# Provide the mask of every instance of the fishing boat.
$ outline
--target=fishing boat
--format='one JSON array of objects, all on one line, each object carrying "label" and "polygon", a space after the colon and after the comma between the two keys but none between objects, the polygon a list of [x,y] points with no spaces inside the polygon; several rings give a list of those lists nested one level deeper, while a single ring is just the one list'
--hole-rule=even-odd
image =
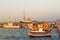
[{"label": "fishing boat", "polygon": [[[49,27],[48,24],[44,23],[45,24],[37,24],[38,25],[38,26],[37,25],[36,27],[36,23],[35,25],[34,23],[31,27],[30,27],[28,32],[28,36],[33,37],[50,37],[51,35],[52,30],[51,32],[52,28]],[[41,26],[39,27],[38,27],[39,26]]]},{"label": "fishing boat", "polygon": [[20,25],[17,23],[12,22],[8,22],[8,23],[3,24],[3,28],[20,28]]}]

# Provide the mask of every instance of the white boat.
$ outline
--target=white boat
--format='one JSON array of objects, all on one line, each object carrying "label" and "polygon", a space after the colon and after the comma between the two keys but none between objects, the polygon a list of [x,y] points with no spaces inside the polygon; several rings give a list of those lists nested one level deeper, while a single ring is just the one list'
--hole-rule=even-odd
[{"label": "white boat", "polygon": [[20,27],[17,23],[9,22],[5,24],[2,26],[5,28],[20,28]]},{"label": "white boat", "polygon": [[32,22],[30,18],[26,18],[28,19],[21,20],[21,22],[26,23],[31,23]]}]

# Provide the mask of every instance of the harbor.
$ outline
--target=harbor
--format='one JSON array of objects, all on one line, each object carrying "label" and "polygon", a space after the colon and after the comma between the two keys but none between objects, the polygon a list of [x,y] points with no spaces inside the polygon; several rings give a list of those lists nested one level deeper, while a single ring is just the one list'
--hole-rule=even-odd
[{"label": "harbor", "polygon": [[51,37],[29,37],[28,34],[28,29],[26,28],[12,29],[8,29],[0,28],[0,40],[60,40],[60,37],[59,37],[57,29],[55,27],[52,31],[52,33]]},{"label": "harbor", "polygon": [[[50,27],[52,27],[52,30],[49,35],[47,35],[48,33],[47,34],[43,33],[43,31],[40,29],[40,31],[33,31],[33,35],[32,36],[29,36],[30,34],[27,33],[29,32],[29,28],[26,27],[22,27],[20,26],[20,28],[10,28],[10,27],[9,28],[4,28],[2,27],[2,28],[0,28],[0,40],[60,40],[60,33],[59,32],[60,32],[58,24],[54,24],[54,23],[52,23],[50,24]],[[5,23],[1,23],[1,24],[5,24]],[[41,24],[40,25],[42,27]],[[55,27],[55,25],[57,26]],[[41,34],[40,32],[42,32]],[[32,37],[34,35],[34,37]],[[47,24],[46,22],[45,23]],[[37,33],[35,34],[35,33]],[[34,21],[35,22],[35,21]],[[40,23],[40,22],[39,23]],[[42,23],[42,22],[41,22]],[[20,23],[19,23],[20,24]],[[34,34],[35,34],[35,35]],[[37,34],[37,35],[36,35]]]},{"label": "harbor", "polygon": [[42,21],[40,22],[36,20],[31,21],[29,20],[31,19],[27,20],[16,22],[4,22],[0,23],[1,27],[0,25],[0,40],[60,40],[60,22],[55,22],[57,21],[52,22]]},{"label": "harbor", "polygon": [[0,40],[60,40],[60,0],[0,0]]}]

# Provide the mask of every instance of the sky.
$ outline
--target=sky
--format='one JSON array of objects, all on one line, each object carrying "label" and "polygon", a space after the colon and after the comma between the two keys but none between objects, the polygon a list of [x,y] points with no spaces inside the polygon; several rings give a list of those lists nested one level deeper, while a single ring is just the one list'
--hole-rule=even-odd
[{"label": "sky", "polygon": [[[55,20],[60,19],[60,0],[0,0],[0,22],[8,21],[19,21],[23,19],[24,15],[23,15],[25,11],[25,14],[26,18],[31,18],[32,20],[36,20],[43,21],[41,20],[46,21],[51,21]],[[9,19],[10,17],[10,20]]]}]

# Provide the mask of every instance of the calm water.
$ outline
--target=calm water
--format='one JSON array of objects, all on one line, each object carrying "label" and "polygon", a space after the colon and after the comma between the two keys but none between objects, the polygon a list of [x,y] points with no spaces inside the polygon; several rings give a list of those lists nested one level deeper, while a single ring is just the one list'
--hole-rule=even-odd
[{"label": "calm water", "polygon": [[0,40],[60,40],[59,36],[58,35],[57,29],[53,29],[52,34],[52,36],[50,37],[38,37],[40,38],[37,37],[33,38],[35,37],[30,37],[27,35],[28,29],[21,28],[19,29],[8,29],[0,28]]}]

